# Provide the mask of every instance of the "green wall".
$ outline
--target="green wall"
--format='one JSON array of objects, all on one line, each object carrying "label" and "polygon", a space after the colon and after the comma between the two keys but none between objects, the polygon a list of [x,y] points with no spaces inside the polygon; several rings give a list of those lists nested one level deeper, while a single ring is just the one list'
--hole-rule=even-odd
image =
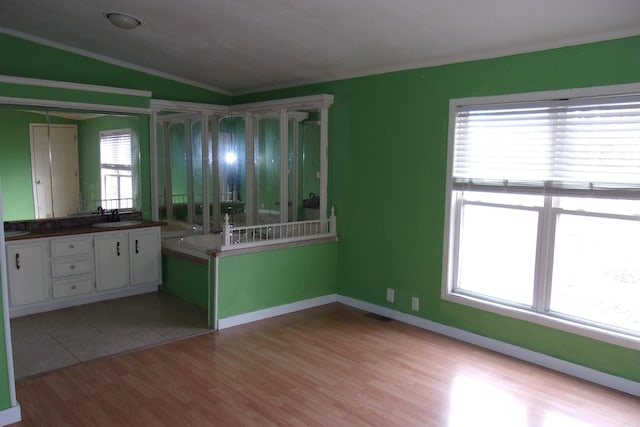
[{"label": "green wall", "polygon": [[335,293],[336,289],[337,242],[283,248],[240,255],[223,256],[219,257],[218,272],[219,287],[218,292],[218,318],[222,319],[241,314]]},{"label": "green wall", "polygon": [[208,308],[208,283],[209,279],[208,262],[203,265],[182,258],[166,255],[162,255],[162,268],[163,290],[170,294],[175,295],[200,307]]},{"label": "green wall", "polygon": [[[340,294],[410,314],[410,298],[417,295],[422,303],[418,316],[640,382],[640,352],[443,301],[441,297],[442,258],[449,99],[456,98],[640,82],[640,36],[485,60],[432,67],[338,81],[235,97],[234,104],[319,93],[332,93],[336,99],[329,112],[329,206],[335,204],[340,238],[338,260],[338,290]],[[386,287],[396,288],[396,303],[390,304],[385,301]]]},{"label": "green wall", "polygon": [[108,86],[129,89],[152,91],[154,99],[161,99],[219,104],[225,105],[230,103],[231,98],[229,96],[183,83],[114,65],[97,60],[0,33],[0,52],[6,60],[0,61],[0,75],[5,75],[97,85]]},{"label": "green wall", "polygon": [[2,178],[2,186],[1,191],[4,202],[4,220],[33,219],[34,215],[30,149],[29,123],[43,123],[43,117],[38,114],[33,114],[15,110],[0,109],[0,149],[2,153],[0,157],[0,178]]}]

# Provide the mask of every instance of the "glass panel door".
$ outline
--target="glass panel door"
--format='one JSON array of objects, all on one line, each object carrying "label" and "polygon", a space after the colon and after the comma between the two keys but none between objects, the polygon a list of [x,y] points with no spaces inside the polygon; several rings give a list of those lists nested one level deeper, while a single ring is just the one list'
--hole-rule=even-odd
[{"label": "glass panel door", "polygon": [[258,224],[268,224],[280,222],[280,145],[280,139],[279,118],[260,118],[257,120],[256,167],[256,181],[258,214],[257,221]]}]

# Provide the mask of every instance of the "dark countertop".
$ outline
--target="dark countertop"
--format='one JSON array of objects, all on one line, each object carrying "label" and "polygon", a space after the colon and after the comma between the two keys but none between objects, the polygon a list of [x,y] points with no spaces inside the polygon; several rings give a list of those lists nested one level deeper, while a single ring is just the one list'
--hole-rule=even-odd
[{"label": "dark countertop", "polygon": [[94,227],[90,225],[65,227],[32,231],[28,234],[11,237],[4,237],[7,242],[11,241],[26,240],[40,238],[68,236],[80,234],[97,233],[113,231],[127,230],[161,226],[168,224],[164,222],[142,220],[140,224],[131,225],[119,227]]}]

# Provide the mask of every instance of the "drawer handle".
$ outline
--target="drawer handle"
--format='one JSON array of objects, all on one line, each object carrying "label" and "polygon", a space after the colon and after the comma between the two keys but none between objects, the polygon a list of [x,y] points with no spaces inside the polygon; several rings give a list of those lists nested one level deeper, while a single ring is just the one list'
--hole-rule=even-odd
[{"label": "drawer handle", "polygon": [[20,254],[18,253],[16,253],[15,257],[16,269],[19,270],[20,270],[21,266],[20,259]]},{"label": "drawer handle", "polygon": [[76,285],[72,285],[71,288],[73,290],[77,289],[76,288]]},{"label": "drawer handle", "polygon": [[135,253],[138,254],[139,252],[139,242],[137,238],[135,241]]},{"label": "drawer handle", "polygon": [[118,241],[116,245],[117,252],[117,256],[120,256],[121,255],[120,250],[120,242]]},{"label": "drawer handle", "polygon": [[72,244],[70,244],[69,247],[70,249],[74,249],[74,245]]},{"label": "drawer handle", "polygon": [[75,269],[75,265],[70,265],[70,269],[73,270]]}]

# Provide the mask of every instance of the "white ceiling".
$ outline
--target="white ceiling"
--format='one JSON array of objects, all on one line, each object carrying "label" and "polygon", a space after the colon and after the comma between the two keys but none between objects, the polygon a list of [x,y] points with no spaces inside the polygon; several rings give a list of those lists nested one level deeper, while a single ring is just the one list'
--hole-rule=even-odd
[{"label": "white ceiling", "polygon": [[[491,57],[534,50],[640,34],[640,0],[283,0],[0,0],[0,31],[162,75],[171,77],[230,94],[240,94],[254,91],[459,61]],[[123,30],[113,27],[102,15],[110,11],[126,12],[141,19],[144,25],[134,30]]]}]

